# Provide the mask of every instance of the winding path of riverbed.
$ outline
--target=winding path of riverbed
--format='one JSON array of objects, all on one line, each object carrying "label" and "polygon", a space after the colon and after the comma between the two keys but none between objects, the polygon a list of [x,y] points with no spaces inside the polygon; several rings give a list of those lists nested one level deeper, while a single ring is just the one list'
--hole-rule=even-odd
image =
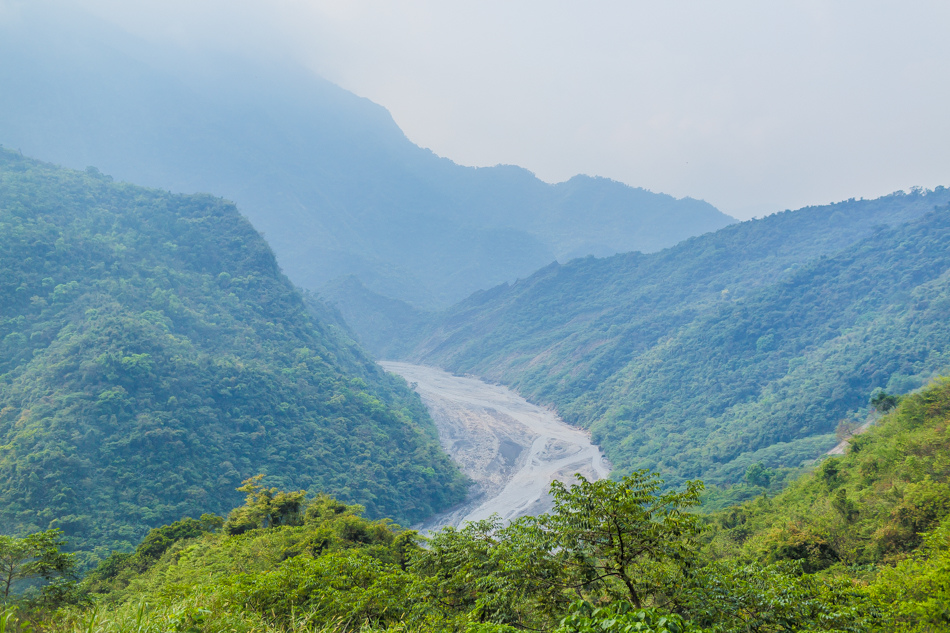
[{"label": "winding path of riverbed", "polygon": [[496,514],[505,520],[543,512],[552,506],[547,490],[553,480],[570,481],[577,472],[592,480],[608,476],[609,467],[600,451],[583,431],[567,425],[553,412],[528,402],[506,387],[488,384],[474,378],[458,377],[435,368],[397,362],[380,362],[385,369],[406,379],[420,395],[436,423],[443,447],[474,482],[467,502],[433,518],[417,528],[429,530],[448,525],[456,526]]}]

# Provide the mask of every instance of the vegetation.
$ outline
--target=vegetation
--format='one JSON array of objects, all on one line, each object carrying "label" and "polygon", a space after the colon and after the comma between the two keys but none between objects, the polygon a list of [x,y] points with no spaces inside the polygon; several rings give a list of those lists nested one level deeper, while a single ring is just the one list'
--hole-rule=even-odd
[{"label": "vegetation", "polygon": [[795,468],[834,445],[837,425],[863,421],[870,410],[868,397],[877,387],[898,395],[917,388],[950,365],[950,329],[944,316],[950,307],[950,211],[931,209],[950,200],[950,190],[940,189],[785,213],[729,227],[653,255],[630,254],[606,259],[589,258],[543,269],[527,280],[474,295],[434,321],[412,350],[390,348],[390,354],[509,384],[533,401],[554,406],[569,423],[588,428],[621,473],[645,467],[658,471],[673,485],[698,476],[715,485],[740,481],[750,466],[760,462],[767,468]]},{"label": "vegetation", "polygon": [[923,392],[904,398],[896,410],[869,432],[851,438],[846,455],[826,458],[809,477],[799,478],[774,498],[761,497],[717,514],[719,544],[724,552],[739,554],[750,560],[799,560],[812,572],[837,565],[849,568],[901,561],[922,544],[922,534],[933,532],[950,511],[950,379],[941,379]]},{"label": "vegetation", "polygon": [[370,516],[416,521],[463,498],[466,482],[439,447],[436,431],[420,400],[398,379],[383,373],[337,326],[317,316],[279,270],[271,250],[230,203],[208,196],[181,196],[113,182],[92,169],[84,173],[60,169],[0,149],[0,516],[5,534],[25,534],[58,528],[83,555],[78,564],[86,566],[116,549],[130,551],[149,529],[188,515],[227,512],[241,497],[233,491],[242,479],[261,472],[282,489],[321,490],[364,506]]},{"label": "vegetation", "polygon": [[855,438],[847,455],[827,460],[776,497],[763,497],[708,516],[689,512],[697,503],[702,485],[692,481],[678,491],[666,491],[656,474],[638,470],[621,479],[553,486],[554,506],[549,514],[523,518],[503,527],[496,519],[441,530],[427,540],[389,521],[364,519],[362,509],[325,496],[283,492],[263,487],[259,477],[244,481],[245,502],[226,518],[186,519],[152,531],[133,554],[114,554],[83,580],[80,604],[17,614],[52,631],[427,631],[605,633],[614,631],[676,633],[949,631],[947,573],[950,568],[950,380],[941,380],[922,392],[903,399],[874,429]]},{"label": "vegetation", "polygon": [[22,538],[0,535],[0,585],[3,591],[3,601],[11,599],[11,590],[27,581],[42,579],[46,581],[57,579],[59,583],[45,585],[42,596],[47,599],[56,592],[65,590],[74,579],[75,565],[75,556],[60,551],[65,544],[60,530],[53,529],[28,535]]}]

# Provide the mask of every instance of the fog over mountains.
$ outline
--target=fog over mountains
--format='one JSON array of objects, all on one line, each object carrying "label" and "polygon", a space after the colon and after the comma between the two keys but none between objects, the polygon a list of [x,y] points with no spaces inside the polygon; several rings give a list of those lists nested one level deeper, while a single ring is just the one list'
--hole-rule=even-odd
[{"label": "fog over mountains", "polygon": [[474,291],[525,276],[547,264],[590,254],[602,256],[635,250],[657,251],[687,237],[723,227],[734,220],[703,201],[673,198],[605,179],[580,176],[556,185],[546,184],[518,166],[463,167],[409,142],[384,108],[293,66],[259,64],[185,51],[158,50],[84,14],[63,14],[53,21],[40,10],[25,10],[0,25],[0,144],[70,167],[94,165],[115,178],[181,192],[210,192],[235,201],[275,250],[282,268],[296,284],[315,290],[346,275],[355,275],[369,290],[425,308],[442,308]]}]

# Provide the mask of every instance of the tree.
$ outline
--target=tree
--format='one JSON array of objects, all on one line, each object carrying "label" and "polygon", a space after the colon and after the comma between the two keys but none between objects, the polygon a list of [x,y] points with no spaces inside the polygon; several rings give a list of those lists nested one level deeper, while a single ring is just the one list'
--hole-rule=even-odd
[{"label": "tree", "polygon": [[59,576],[71,581],[75,576],[75,555],[59,551],[66,544],[60,529],[53,529],[35,533],[22,538],[0,535],[0,580],[3,584],[4,600],[9,599],[12,587],[17,580],[42,578],[48,582]]},{"label": "tree", "polygon": [[773,469],[765,467],[760,461],[749,466],[744,476],[744,480],[751,485],[762,487],[767,487],[770,485],[775,473]]},{"label": "tree", "polygon": [[878,412],[885,413],[896,407],[900,401],[900,396],[889,394],[881,388],[878,388],[873,391],[869,399],[869,404],[875,408]]},{"label": "tree", "polygon": [[244,481],[238,491],[247,493],[245,505],[233,510],[223,526],[224,532],[231,535],[240,534],[252,529],[301,524],[303,520],[302,509],[307,491],[283,492],[276,488],[265,488],[259,484],[265,475],[260,474]]},{"label": "tree", "polygon": [[569,486],[557,481],[551,484],[555,507],[552,512],[531,520],[549,539],[550,555],[561,559],[577,592],[601,587],[611,597],[624,596],[638,609],[644,607],[648,597],[655,597],[692,563],[695,538],[700,528],[698,517],[684,510],[698,505],[702,482],[688,481],[684,491],[661,492],[662,481],[657,474],[645,469],[632,472],[618,482],[609,480],[589,481],[578,474],[576,484]]}]

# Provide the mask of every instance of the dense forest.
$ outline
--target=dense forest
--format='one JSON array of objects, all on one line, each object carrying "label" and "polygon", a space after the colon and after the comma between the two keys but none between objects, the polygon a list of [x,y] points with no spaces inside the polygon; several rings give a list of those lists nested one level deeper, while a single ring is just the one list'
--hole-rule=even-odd
[{"label": "dense forest", "polygon": [[949,190],[937,189],[787,212],[731,226],[652,255],[633,253],[604,259],[588,258],[548,267],[525,280],[476,294],[428,323],[416,314],[388,322],[410,345],[394,342],[378,352],[501,381],[536,402],[553,405],[568,422],[588,428],[619,471],[653,468],[674,484],[699,476],[714,484],[739,481],[750,464],[761,462],[770,467],[796,467],[834,445],[836,426],[863,421],[871,392],[878,387],[901,394],[918,387],[950,365],[950,333],[944,317],[950,307],[950,233]]},{"label": "dense forest", "polygon": [[[385,109],[275,55],[262,52],[215,53],[212,41],[186,49],[143,39],[88,8],[43,2],[0,6],[0,142],[0,187],[0,633],[230,632],[550,633],[950,633],[950,188],[920,189],[736,221],[703,200],[675,197],[584,174],[553,185],[518,166],[464,167],[410,142]],[[373,357],[415,362],[502,383],[589,432],[615,470],[596,482],[572,473],[579,456],[551,435],[508,449],[499,438],[452,438],[480,448],[494,442],[507,463],[560,456],[549,497],[516,507],[540,514],[504,521],[497,516],[421,534],[411,526],[464,502],[470,482],[440,446],[438,430],[412,384],[382,370]],[[23,150],[72,167],[80,171],[26,158]]]},{"label": "dense forest", "polygon": [[[464,631],[502,633],[529,630],[587,633],[618,631],[669,633],[728,633],[798,631],[872,632],[879,631],[937,632],[950,630],[948,576],[950,569],[950,381],[941,379],[916,395],[876,400],[882,410],[897,406],[867,433],[853,438],[845,456],[827,459],[776,497],[764,496],[709,515],[694,512],[703,488],[698,480],[666,492],[658,476],[644,469],[615,480],[552,486],[556,506],[547,514],[519,519],[505,527],[492,519],[440,531],[424,538],[389,522],[364,519],[361,508],[321,495],[279,491],[256,478],[244,482],[245,503],[224,517],[186,518],[150,532],[133,553],[115,554],[77,583],[56,594],[59,607],[35,597],[8,616],[38,622],[54,631]],[[747,477],[760,486],[776,473],[758,463]]]},{"label": "dense forest", "polygon": [[199,51],[159,47],[133,37],[73,4],[52,7],[27,2],[0,29],[0,143],[75,169],[94,165],[119,179],[178,192],[212,192],[234,201],[269,242],[286,274],[297,285],[314,291],[342,276],[355,275],[372,291],[431,309],[442,309],[480,289],[528,275],[551,262],[591,254],[602,256],[633,250],[654,251],[735,221],[706,202],[656,193],[603,178],[580,176],[552,186],[518,166],[464,167],[409,141],[386,109],[314,75],[309,69],[283,63],[252,63],[240,55],[215,57]]},{"label": "dense forest", "polygon": [[281,488],[323,491],[364,507],[369,516],[415,521],[464,498],[466,482],[438,445],[436,431],[419,398],[399,379],[386,374],[350,340],[344,329],[316,313],[332,311],[315,303],[310,307],[281,272],[269,247],[232,204],[207,195],[185,196],[116,183],[93,168],[80,172],[61,169],[0,148],[0,515],[6,535],[59,528],[88,564],[116,549],[131,549],[149,529],[191,514],[226,512],[242,498],[234,489],[246,478],[261,472]]}]

